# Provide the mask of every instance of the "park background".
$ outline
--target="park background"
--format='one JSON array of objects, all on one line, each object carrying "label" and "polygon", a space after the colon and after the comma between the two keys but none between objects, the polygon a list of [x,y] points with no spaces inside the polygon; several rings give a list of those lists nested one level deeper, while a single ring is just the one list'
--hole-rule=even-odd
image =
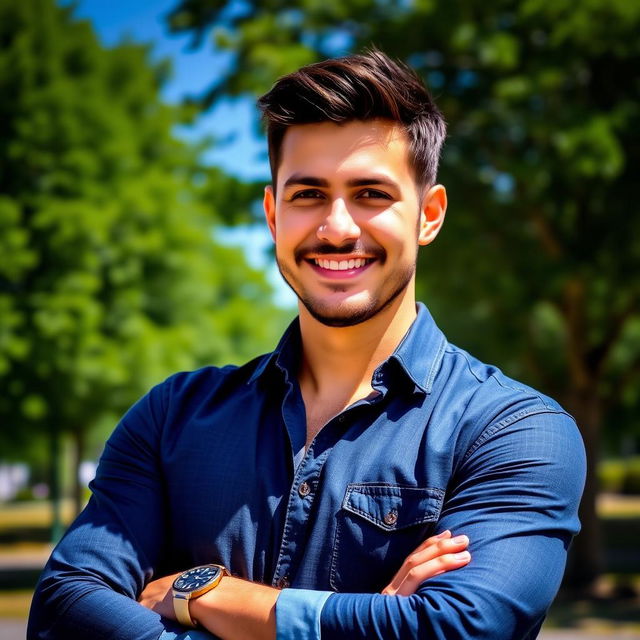
[{"label": "park background", "polygon": [[174,371],[209,364],[239,363],[271,348],[295,311],[292,297],[276,276],[259,201],[268,174],[266,148],[253,102],[279,76],[309,62],[375,45],[412,65],[425,78],[450,126],[439,175],[451,197],[446,225],[436,243],[420,253],[418,291],[451,341],[560,400],[576,417],[586,444],[590,471],[581,512],[583,531],[575,541],[563,591],[548,624],[640,638],[640,223],[638,189],[640,153],[640,0],[371,0],[169,0],[107,1],[0,0],[0,617],[23,620],[34,581],[50,547],[87,496],[86,484],[106,438],[123,411],[152,385]]}]

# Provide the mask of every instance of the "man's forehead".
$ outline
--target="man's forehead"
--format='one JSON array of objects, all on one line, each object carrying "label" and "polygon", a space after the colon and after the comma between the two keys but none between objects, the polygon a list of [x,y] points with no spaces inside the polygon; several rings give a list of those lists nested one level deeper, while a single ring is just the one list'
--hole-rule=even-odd
[{"label": "man's forehead", "polygon": [[298,124],[288,127],[283,138],[282,146],[292,148],[301,144],[306,144],[315,140],[322,140],[328,137],[347,140],[360,139],[364,145],[365,143],[385,145],[397,140],[407,143],[408,139],[404,128],[394,121],[385,119],[371,119],[367,120],[351,120],[344,122],[323,121],[318,123]]},{"label": "man's forehead", "polygon": [[375,157],[379,163],[401,165],[394,168],[398,170],[406,171],[408,158],[408,139],[404,130],[394,122],[386,120],[357,120],[344,123],[326,122],[291,126],[286,132],[282,143],[278,178],[279,184],[290,183],[295,174],[311,176],[333,171],[346,162],[356,168],[360,162],[362,169],[370,169],[372,173],[385,174],[394,173],[393,168],[373,167],[368,164]]}]

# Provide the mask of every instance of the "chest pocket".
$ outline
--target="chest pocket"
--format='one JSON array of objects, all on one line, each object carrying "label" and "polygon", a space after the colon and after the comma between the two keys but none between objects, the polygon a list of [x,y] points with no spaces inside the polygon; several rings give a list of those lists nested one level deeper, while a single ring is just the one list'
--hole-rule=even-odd
[{"label": "chest pocket", "polygon": [[438,489],[409,487],[386,484],[363,483],[348,485],[341,509],[337,515],[336,531],[331,560],[330,584],[335,591],[374,593],[385,587],[409,553],[431,534],[441,512],[445,492]]}]

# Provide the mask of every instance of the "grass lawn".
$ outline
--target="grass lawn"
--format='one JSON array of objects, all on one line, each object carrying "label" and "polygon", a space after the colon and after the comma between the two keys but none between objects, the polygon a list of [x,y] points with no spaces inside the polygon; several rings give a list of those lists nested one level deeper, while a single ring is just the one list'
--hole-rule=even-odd
[{"label": "grass lawn", "polygon": [[26,619],[28,615],[30,605],[32,596],[32,590],[19,590],[17,591],[0,591],[0,618],[19,619]]},{"label": "grass lawn", "polygon": [[[40,544],[49,542],[49,528],[52,516],[50,504],[46,501],[31,501],[5,505],[0,504],[0,552],[16,547],[27,545]],[[62,517],[65,524],[70,524],[72,517],[72,506],[71,501],[64,501],[62,507]]]}]

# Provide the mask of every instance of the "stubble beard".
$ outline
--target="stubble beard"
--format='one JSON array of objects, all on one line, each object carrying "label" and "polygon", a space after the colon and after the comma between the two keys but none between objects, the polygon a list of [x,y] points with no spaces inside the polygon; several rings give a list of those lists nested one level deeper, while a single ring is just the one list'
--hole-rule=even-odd
[{"label": "stubble beard", "polygon": [[[313,318],[324,325],[331,327],[348,327],[358,325],[372,318],[391,305],[396,298],[404,292],[409,285],[415,273],[416,263],[395,274],[390,294],[385,295],[386,283],[382,285],[382,289],[366,301],[356,306],[348,303],[335,305],[329,305],[318,300],[307,294],[296,280],[295,276],[276,258],[277,265],[281,276]],[[337,284],[333,288],[337,292],[346,290],[344,286]]]}]

